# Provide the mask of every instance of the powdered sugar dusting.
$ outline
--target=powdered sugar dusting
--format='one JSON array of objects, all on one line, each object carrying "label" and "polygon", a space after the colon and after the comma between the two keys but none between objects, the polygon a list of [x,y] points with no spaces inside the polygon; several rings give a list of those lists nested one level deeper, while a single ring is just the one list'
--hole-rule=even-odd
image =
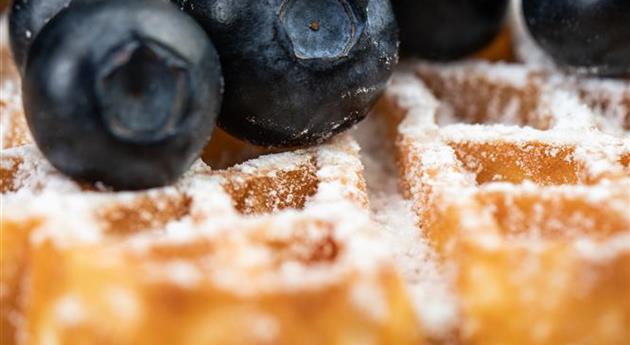
[{"label": "powdered sugar dusting", "polygon": [[614,237],[603,243],[599,243],[585,238],[579,240],[575,242],[574,246],[580,254],[589,260],[596,262],[604,262],[616,258],[621,254],[630,252],[630,234],[625,233]]},{"label": "powdered sugar dusting", "polygon": [[[451,65],[412,65],[401,68],[388,92],[404,116],[398,144],[410,153],[405,179],[417,182],[421,168],[433,188],[443,191],[435,201],[422,199],[426,192],[420,183],[410,183],[411,201],[403,197],[393,156],[393,142],[382,118],[372,116],[353,132],[361,145],[345,134],[320,147],[260,157],[246,162],[225,173],[216,172],[199,160],[176,185],[138,193],[115,193],[100,186],[84,186],[66,178],[46,162],[28,136],[20,103],[19,84],[9,77],[0,83],[0,143],[3,150],[0,168],[6,171],[10,185],[2,185],[6,219],[17,221],[33,218],[44,220],[30,240],[35,245],[51,240],[60,249],[95,245],[102,263],[110,259],[121,272],[128,263],[143,267],[152,279],[166,282],[181,289],[195,289],[208,283],[243,298],[262,293],[307,291],[351,284],[348,297],[353,307],[376,322],[386,322],[393,311],[387,299],[392,292],[378,282],[393,260],[398,271],[402,274],[423,328],[430,338],[445,342],[461,324],[459,297],[451,281],[453,273],[441,263],[420,224],[422,212],[433,206],[441,212],[447,202],[463,210],[473,204],[473,198],[494,193],[508,196],[507,204],[513,205],[516,197],[537,197],[561,204],[561,198],[573,198],[588,206],[603,205],[628,224],[627,193],[630,181],[618,177],[626,174],[617,157],[630,151],[629,120],[630,93],[627,82],[575,78],[559,74],[543,58],[521,55],[528,65],[468,62]],[[529,180],[516,184],[496,181],[481,185],[475,179],[479,172],[466,168],[449,143],[507,142],[518,144],[525,151],[529,142],[548,144],[547,157],[559,157],[559,146],[575,149],[565,160],[576,161],[597,181],[596,185],[564,185],[543,187]],[[273,210],[272,214],[244,216],[235,209],[233,197],[224,186],[234,173],[271,177],[313,164],[318,188],[301,209]],[[415,73],[425,70],[457,87],[475,76],[509,90],[535,89],[536,93],[510,94],[502,101],[489,92],[484,118],[471,120],[478,124],[464,124],[455,106],[437,100]],[[502,249],[502,237],[493,232],[497,205],[462,212],[461,227],[467,229],[490,229],[475,238],[477,246],[489,251]],[[572,249],[587,260],[602,263],[630,250],[629,234],[621,234],[603,243],[582,237],[572,243]],[[68,325],[81,323],[86,314],[82,303],[76,296],[63,296],[55,306],[54,315]],[[138,315],[143,307],[132,291],[109,289],[108,302],[123,316]],[[254,314],[251,330],[271,342],[281,329],[277,319]],[[155,249],[186,250],[193,244],[211,248],[183,260],[165,260],[152,254]],[[528,236],[507,237],[535,252],[542,247],[542,230],[532,227]],[[594,227],[593,220],[578,214],[564,223],[552,218],[549,227],[565,227],[568,222]],[[119,231],[126,216],[134,219],[129,233],[109,233],[104,224],[114,222]],[[540,203],[533,205],[532,219],[544,223],[545,208]],[[114,207],[113,217],[103,220],[103,211]],[[538,96],[536,105],[529,110],[527,101]],[[166,215],[162,221],[152,222],[157,214]],[[528,55],[536,50],[523,47]],[[364,149],[359,159],[359,145]]]},{"label": "powdered sugar dusting", "polygon": [[355,134],[362,148],[362,156],[370,201],[371,216],[380,226],[380,237],[387,244],[394,259],[405,280],[423,327],[431,338],[446,339],[453,331],[457,322],[457,306],[455,298],[448,284],[445,274],[440,267],[434,253],[418,227],[418,220],[412,209],[411,202],[404,199],[399,189],[398,174],[393,155],[393,142],[386,137],[385,126],[381,118],[374,115],[359,126]]},{"label": "powdered sugar dusting", "polygon": [[[377,323],[387,323],[394,314],[390,302],[391,294],[402,294],[381,284],[382,279],[399,279],[394,275],[382,276],[388,272],[392,272],[387,250],[375,237],[377,233],[366,212],[367,200],[363,170],[358,154],[359,146],[349,135],[341,135],[329,143],[314,148],[265,156],[250,160],[227,171],[214,171],[200,160],[174,185],[140,192],[114,192],[100,185],[81,184],[66,177],[51,166],[31,142],[8,145],[0,160],[0,166],[3,170],[3,220],[27,222],[31,219],[41,220],[30,241],[34,247],[49,242],[62,251],[92,248],[97,262],[108,262],[108,268],[123,272],[127,264],[139,265],[148,273],[134,279],[155,279],[185,290],[197,289],[211,282],[212,286],[246,298],[253,298],[261,293],[294,293],[298,291],[324,291],[335,286],[354,288],[348,297],[356,310],[366,314]],[[225,185],[232,179],[236,182],[246,175],[252,178],[275,178],[284,172],[297,171],[314,168],[317,187],[302,209],[275,210],[269,214],[244,215],[236,211],[234,197]],[[205,244],[213,249],[203,256],[163,262],[150,254],[152,250],[161,246],[185,252],[189,246]],[[60,302],[59,313],[65,323],[82,322],[80,304],[68,299]],[[126,292],[107,295],[112,306],[121,309],[127,304],[139,313],[147,307]],[[21,109],[17,111],[6,118],[24,118]],[[8,126],[23,132],[27,131],[11,122]],[[15,104],[18,96],[7,101]],[[121,263],[128,255],[130,262]]]},{"label": "powdered sugar dusting", "polygon": [[[627,153],[628,131],[611,131],[601,126],[602,114],[586,101],[590,94],[583,89],[577,92],[575,80],[562,76],[550,75],[523,65],[498,65],[480,62],[469,62],[452,65],[421,64],[399,72],[379,107],[381,118],[399,116],[397,148],[401,163],[402,182],[413,204],[409,207],[419,218],[420,227],[410,220],[411,227],[428,233],[432,244],[445,255],[444,262],[453,264],[456,269],[480,269],[485,265],[482,253],[504,253],[509,256],[522,251],[534,261],[543,260],[544,254],[564,249],[567,261],[577,266],[584,262],[612,265],[630,251],[627,232],[630,228],[630,180],[620,161]],[[466,306],[511,290],[501,291],[501,287],[484,286],[484,278],[474,279],[468,287],[458,286],[449,310],[449,318],[442,319],[441,327],[450,324],[444,320],[457,320],[463,323],[462,329],[481,327],[488,333],[491,324],[473,324],[485,316],[467,313]],[[546,273],[528,265],[520,269],[500,266],[505,263],[497,257],[497,263],[487,263],[489,271],[521,277],[543,277]],[[511,80],[506,68],[528,77]],[[465,257],[458,256],[457,248],[474,247]],[[516,103],[527,105],[518,117],[514,116]],[[445,108],[451,122],[437,118]],[[440,288],[445,292],[452,288],[446,278]],[[521,292],[527,295],[527,286],[535,281],[525,281]],[[440,97],[441,106],[429,92],[428,88]],[[463,309],[461,318],[457,319],[458,301]],[[398,205],[395,219],[400,220],[400,210],[406,206]],[[397,229],[403,227],[393,220],[386,220],[385,224],[396,224]],[[381,207],[385,209],[395,202],[388,200]],[[369,185],[370,164],[365,162]],[[366,148],[375,135],[367,135]],[[464,273],[452,271],[460,280]],[[435,288],[441,285],[433,281],[430,286]],[[427,310],[418,312],[426,319]],[[481,174],[493,174],[490,179]]]},{"label": "powdered sugar dusting", "polygon": [[[30,134],[28,131],[26,122],[22,114],[21,93],[19,84],[14,78],[3,78],[0,82],[0,148],[5,149],[31,143],[32,141]],[[3,65],[7,63],[3,62]],[[0,52],[1,57],[2,52]]]}]

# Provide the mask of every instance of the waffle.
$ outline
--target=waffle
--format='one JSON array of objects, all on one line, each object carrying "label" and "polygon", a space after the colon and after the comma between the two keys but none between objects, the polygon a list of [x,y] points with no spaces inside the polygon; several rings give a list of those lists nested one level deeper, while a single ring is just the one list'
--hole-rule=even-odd
[{"label": "waffle", "polygon": [[[446,65],[410,62],[400,68],[375,113],[356,131],[314,148],[281,153],[246,145],[218,131],[199,162],[175,185],[143,192],[113,192],[99,184],[77,183],[61,175],[46,162],[32,142],[22,113],[18,77],[3,47],[0,74],[0,190],[2,197],[0,252],[0,344],[461,344],[629,344],[630,336],[630,89],[626,81],[580,78],[562,73],[530,41],[516,16],[494,45],[477,55],[490,60],[519,59],[519,63],[464,62]],[[399,181],[388,150],[390,143],[398,157]],[[355,135],[360,139],[364,155],[360,157]],[[366,163],[367,184],[360,158]]]},{"label": "waffle", "polygon": [[493,63],[469,61],[452,64],[409,63],[396,76],[384,99],[377,105],[377,112],[387,120],[391,136],[395,137],[403,192],[413,203],[420,228],[437,252],[444,266],[452,268],[452,281],[461,311],[458,331],[464,344],[627,344],[630,340],[630,125],[630,90],[627,82],[579,78],[565,75],[553,69],[521,63]]},{"label": "waffle", "polygon": [[138,192],[112,192],[102,185],[71,181],[49,165],[31,141],[22,111],[17,76],[4,59],[0,100],[1,127],[0,189],[2,193],[1,279],[0,284],[2,344],[333,344],[418,344],[422,335],[404,283],[390,260],[388,250],[375,237],[374,224],[370,221],[362,166],[358,154],[358,145],[350,135],[344,135],[315,148],[263,155],[263,150],[244,147],[219,132],[211,147],[225,147],[224,151],[213,149],[204,153],[204,161],[229,168],[214,170],[201,159],[173,186]]}]

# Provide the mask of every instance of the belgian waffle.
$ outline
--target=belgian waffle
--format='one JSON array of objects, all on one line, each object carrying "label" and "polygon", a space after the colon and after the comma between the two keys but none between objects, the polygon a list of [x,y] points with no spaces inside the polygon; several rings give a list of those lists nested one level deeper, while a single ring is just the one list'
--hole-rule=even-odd
[{"label": "belgian waffle", "polygon": [[[367,197],[357,143],[347,134],[315,148],[270,154],[248,159],[263,153],[226,142],[215,143],[229,152],[208,151],[203,157],[215,166],[239,164],[215,171],[200,159],[176,185],[142,192],[113,192],[98,184],[83,184],[70,180],[51,167],[32,143],[21,108],[19,87],[15,71],[3,71],[0,100],[2,156],[0,162],[2,201],[1,323],[3,344],[324,344],[418,344],[420,330],[402,279],[394,268],[383,245],[376,239],[367,209]],[[226,140],[220,133],[217,140]]]},{"label": "belgian waffle", "polygon": [[[1,344],[420,344],[475,344],[626,344],[630,343],[630,92],[627,82],[574,77],[560,72],[533,45],[515,19],[517,63],[464,62],[448,65],[409,63],[401,68],[373,115],[358,130],[316,148],[277,153],[242,144],[219,132],[201,160],[175,185],[143,192],[115,193],[101,185],[83,184],[66,179],[46,162],[31,141],[22,111],[18,79],[4,48],[0,73],[0,190],[2,194],[0,253]],[[485,55],[504,57],[511,40],[507,30]],[[390,144],[399,157],[399,169],[389,166]],[[359,139],[364,152],[361,158],[353,135]]]},{"label": "belgian waffle", "polygon": [[419,219],[418,225],[437,252],[444,267],[448,267],[460,311],[457,329],[461,342],[473,344],[629,344],[630,337],[630,95],[627,81],[604,80],[566,75],[549,65],[522,63],[494,63],[469,61],[452,64],[409,63],[398,73],[377,110],[387,121],[396,144],[402,188]]}]

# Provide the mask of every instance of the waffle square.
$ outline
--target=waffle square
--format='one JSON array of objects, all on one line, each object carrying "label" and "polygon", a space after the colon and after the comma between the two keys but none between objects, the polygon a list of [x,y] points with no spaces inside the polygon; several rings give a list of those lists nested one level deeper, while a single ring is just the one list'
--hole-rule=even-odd
[{"label": "waffle square", "polygon": [[630,179],[627,158],[630,151],[627,121],[629,113],[618,111],[626,96],[625,82],[579,80],[520,65],[469,62],[455,65],[414,64],[399,73],[377,110],[389,123],[396,140],[403,191],[412,202],[419,219],[419,227],[427,236],[446,267],[452,268],[452,283],[455,287],[461,310],[460,331],[463,343],[480,344],[627,344],[630,340]]}]

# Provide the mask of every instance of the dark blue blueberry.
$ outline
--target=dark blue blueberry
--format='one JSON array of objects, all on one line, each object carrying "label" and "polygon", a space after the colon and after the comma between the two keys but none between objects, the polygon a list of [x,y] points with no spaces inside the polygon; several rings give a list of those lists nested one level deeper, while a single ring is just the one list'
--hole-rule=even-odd
[{"label": "dark blue blueberry", "polygon": [[41,30],[45,24],[61,11],[68,6],[71,0],[15,0],[11,8],[9,19],[9,25],[10,43],[13,55],[20,72],[23,72],[28,50],[37,35]]},{"label": "dark blue blueberry", "polygon": [[630,72],[630,0],[523,0],[522,4],[526,23],[532,35],[542,48],[561,65],[587,72],[610,76],[627,76]]},{"label": "dark blue blueberry", "polygon": [[364,118],[374,102],[381,93],[397,61],[397,40],[396,25],[388,0],[249,0],[235,1],[213,0],[174,0],[201,23],[213,40],[221,58],[226,87],[224,101],[218,124],[234,136],[262,146],[291,146],[317,144],[347,129]]},{"label": "dark blue blueberry", "polygon": [[392,0],[392,4],[400,30],[401,50],[403,54],[410,55],[432,60],[445,61],[455,60],[471,55],[490,43],[498,34],[503,26],[509,0]]},{"label": "dark blue blueberry", "polygon": [[110,0],[73,4],[49,22],[35,40],[29,53],[23,85],[25,108],[30,129],[40,149],[55,167],[68,175],[82,180],[101,181],[117,189],[138,189],[164,185],[176,180],[200,154],[210,137],[221,100],[221,75],[218,55],[204,31],[189,17],[183,14],[169,3],[149,0]]}]

